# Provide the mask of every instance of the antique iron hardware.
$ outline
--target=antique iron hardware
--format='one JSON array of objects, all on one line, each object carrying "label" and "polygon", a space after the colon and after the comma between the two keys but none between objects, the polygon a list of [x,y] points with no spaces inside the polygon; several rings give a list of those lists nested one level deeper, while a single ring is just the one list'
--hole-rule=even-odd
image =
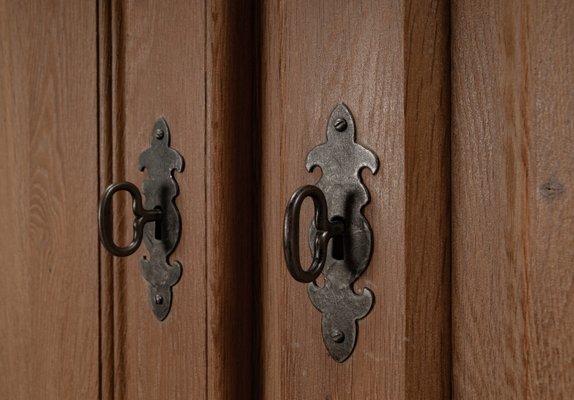
[{"label": "antique iron hardware", "polygon": [[[144,256],[140,262],[142,272],[149,285],[149,300],[154,314],[159,321],[165,319],[171,307],[172,297],[172,286],[176,284],[181,274],[181,263],[177,261],[170,265],[168,258],[175,248],[180,238],[181,222],[179,213],[174,200],[179,191],[177,183],[172,175],[174,170],[182,172],[184,165],[183,159],[178,152],[170,147],[170,132],[165,120],[161,118],[156,121],[152,133],[151,146],[139,156],[139,170],[147,169],[147,175],[143,183],[143,192],[145,196],[145,209],[142,204],[142,197],[137,187],[129,182],[114,183],[105,190],[101,199],[98,216],[100,239],[104,247],[114,256],[127,256],[134,253],[143,241],[149,253],[149,258]],[[132,207],[135,218],[133,225],[134,236],[132,241],[126,248],[116,245],[113,238],[112,197],[117,191],[126,191],[132,196]]]},{"label": "antique iron hardware", "polygon": [[[351,354],[355,346],[357,333],[357,320],[364,318],[370,312],[374,297],[372,291],[365,287],[360,295],[354,292],[352,284],[368,266],[372,250],[372,234],[370,226],[362,213],[362,209],[369,201],[369,194],[359,177],[360,169],[367,167],[375,174],[379,164],[378,159],[373,152],[355,142],[355,124],[350,111],[345,104],[339,104],[332,112],[327,125],[327,142],[313,148],[307,156],[306,167],[310,172],[317,166],[321,167],[322,176],[315,186],[307,185],[296,190],[289,201],[284,219],[284,253],[288,270],[296,281],[308,283],[308,294],[313,304],[322,314],[322,332],[324,344],[332,358],[339,362],[345,361]],[[314,218],[309,227],[309,243],[313,255],[311,267],[307,271],[301,267],[299,255],[299,221],[301,205],[307,196],[313,200],[315,211]],[[319,286],[314,282],[322,272],[324,276],[324,286]]]}]

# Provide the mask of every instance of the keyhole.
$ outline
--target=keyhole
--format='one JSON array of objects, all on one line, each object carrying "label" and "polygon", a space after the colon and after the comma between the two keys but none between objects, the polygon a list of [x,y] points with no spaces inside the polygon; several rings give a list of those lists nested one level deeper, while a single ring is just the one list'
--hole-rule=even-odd
[{"label": "keyhole", "polygon": [[[344,260],[344,235],[339,235],[332,238],[332,244],[331,255],[333,259],[338,260]],[[336,216],[338,217],[331,218],[333,222],[344,222],[343,218]]]},{"label": "keyhole", "polygon": [[[162,239],[162,226],[161,222],[162,220],[160,217],[160,219],[155,221],[155,239],[159,241],[163,240]],[[161,207],[162,206],[156,206],[154,209],[156,210],[163,211]]]}]

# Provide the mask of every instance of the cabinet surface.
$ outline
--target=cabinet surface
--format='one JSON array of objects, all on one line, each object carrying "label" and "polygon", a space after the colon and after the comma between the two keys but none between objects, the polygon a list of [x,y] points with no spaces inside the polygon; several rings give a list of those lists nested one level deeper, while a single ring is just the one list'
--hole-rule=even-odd
[{"label": "cabinet surface", "polygon": [[[560,399],[574,397],[574,307],[570,295],[574,278],[574,230],[572,218],[574,77],[574,6],[566,0],[549,2],[414,0],[311,1],[295,0],[170,0],[26,1],[0,0],[0,115],[4,140],[0,152],[0,272],[0,398],[27,399]],[[317,182],[322,171],[306,172],[305,159],[310,149],[326,140],[327,117],[341,101],[351,108],[356,124],[356,141],[376,152],[381,163],[377,174],[361,173],[372,200],[363,210],[373,230],[373,253],[369,267],[354,285],[357,292],[368,286],[376,296],[373,310],[361,321],[355,353],[343,364],[331,360],[322,342],[320,314],[308,299],[306,286],[290,278],[283,257],[283,218],[289,196],[300,186]],[[148,147],[155,119],[163,115],[171,130],[171,144],[185,159],[185,171],[175,174],[181,192],[176,201],[182,217],[182,239],[170,259],[183,263],[182,277],[174,287],[171,313],[160,323],[151,312],[138,260],[147,253],[143,247],[128,258],[113,258],[99,245],[97,223],[98,197],[111,182],[129,181],[141,186],[144,175],[137,168],[139,153]],[[128,197],[118,196],[114,206],[116,239],[130,241],[132,219]],[[302,212],[301,249],[308,249],[306,233],[313,209],[306,202]]]}]

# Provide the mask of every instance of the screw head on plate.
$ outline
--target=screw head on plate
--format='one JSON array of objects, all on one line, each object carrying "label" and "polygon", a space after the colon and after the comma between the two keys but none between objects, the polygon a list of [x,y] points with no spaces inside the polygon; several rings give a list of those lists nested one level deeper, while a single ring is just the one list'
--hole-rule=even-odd
[{"label": "screw head on plate", "polygon": [[340,132],[342,132],[346,130],[347,126],[347,122],[346,120],[342,118],[338,118],[335,122],[334,125],[335,129]]},{"label": "screw head on plate", "polygon": [[161,129],[156,129],[155,134],[155,138],[159,140],[161,140],[164,136],[164,131]]},{"label": "screw head on plate", "polygon": [[332,340],[337,343],[341,343],[343,342],[345,337],[343,332],[342,334],[342,332],[338,330],[333,330],[330,335]]},{"label": "screw head on plate", "polygon": [[161,295],[157,294],[156,294],[154,299],[156,304],[160,305],[161,304],[163,303],[163,297]]}]

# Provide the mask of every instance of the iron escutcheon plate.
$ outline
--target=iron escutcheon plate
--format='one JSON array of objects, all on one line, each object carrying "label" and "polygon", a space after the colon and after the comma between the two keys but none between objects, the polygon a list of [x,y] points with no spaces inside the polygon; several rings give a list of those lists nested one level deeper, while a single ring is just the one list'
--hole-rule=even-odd
[{"label": "iron escutcheon plate", "polygon": [[139,162],[140,171],[147,170],[147,175],[143,183],[143,189],[146,209],[159,209],[163,212],[159,223],[149,223],[145,225],[143,241],[149,253],[149,258],[145,256],[141,259],[140,264],[144,277],[149,285],[149,300],[154,314],[158,320],[164,320],[169,313],[172,301],[172,286],[176,284],[181,275],[182,265],[178,260],[170,264],[168,258],[175,248],[180,238],[181,224],[180,214],[175,204],[175,198],[179,192],[179,188],[173,176],[174,169],[182,173],[184,166],[184,161],[180,154],[170,147],[170,132],[165,120],[161,118],[156,121],[152,133],[151,146],[140,155]]},{"label": "iron escutcheon plate", "polygon": [[[327,142],[313,148],[307,156],[306,167],[310,172],[318,165],[322,171],[322,176],[316,185],[324,192],[330,220],[342,220],[345,226],[341,253],[340,248],[336,259],[333,252],[334,240],[330,241],[323,273],[324,277],[324,286],[318,286],[315,281],[308,284],[308,294],[313,304],[322,314],[322,333],[324,342],[332,358],[339,362],[345,361],[352,354],[357,338],[357,320],[364,318],[372,308],[374,297],[371,290],[364,288],[360,294],[355,293],[352,286],[354,282],[368,266],[372,250],[372,232],[368,222],[362,213],[362,209],[369,201],[369,194],[359,175],[363,168],[369,168],[374,175],[380,165],[377,156],[370,150],[355,142],[355,123],[349,108],[344,104],[339,104],[333,111],[329,119],[327,129]],[[309,245],[314,249],[315,228],[312,222],[309,232]]]}]

